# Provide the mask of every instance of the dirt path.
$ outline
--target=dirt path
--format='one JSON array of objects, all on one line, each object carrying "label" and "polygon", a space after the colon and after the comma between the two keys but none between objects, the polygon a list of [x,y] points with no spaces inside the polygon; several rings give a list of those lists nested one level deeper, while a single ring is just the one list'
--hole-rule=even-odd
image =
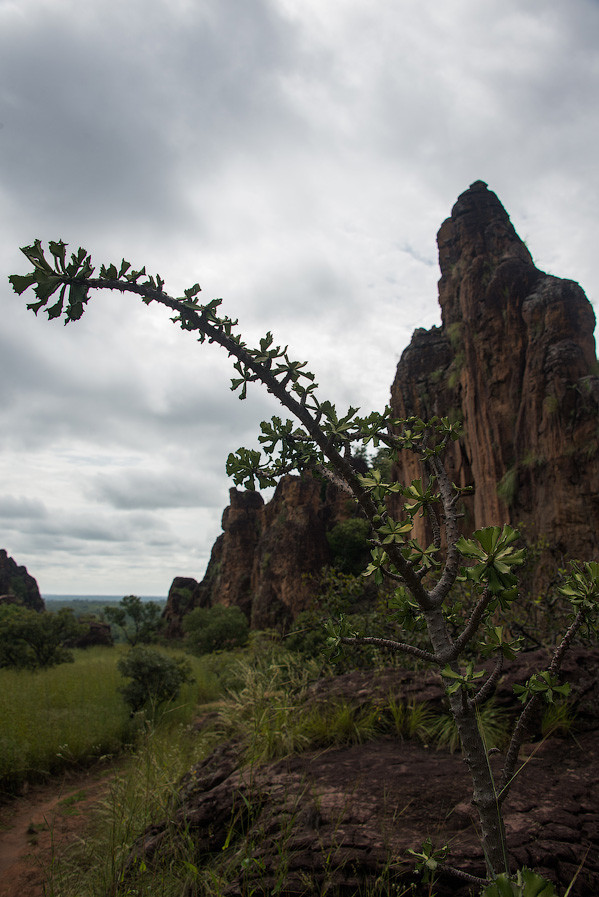
[{"label": "dirt path", "polygon": [[52,862],[59,862],[64,849],[81,835],[94,810],[107,793],[118,767],[103,765],[81,772],[71,773],[40,786],[32,787],[27,794],[0,806],[0,897],[43,897]]}]

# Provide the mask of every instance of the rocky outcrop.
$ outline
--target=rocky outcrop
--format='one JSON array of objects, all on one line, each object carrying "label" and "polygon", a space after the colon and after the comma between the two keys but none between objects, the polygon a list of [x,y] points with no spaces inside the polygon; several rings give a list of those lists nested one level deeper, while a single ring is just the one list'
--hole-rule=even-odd
[{"label": "rocky outcrop", "polygon": [[333,486],[309,475],[282,477],[271,500],[266,504],[258,492],[230,490],[230,505],[225,509],[222,520],[223,533],[216,539],[204,578],[199,584],[192,580],[176,578],[171,587],[164,614],[168,636],[180,636],[182,615],[195,607],[218,604],[241,607],[253,628],[285,628],[298,613],[306,608],[315,595],[315,585],[310,579],[329,562],[331,556],[326,534],[335,524],[354,513],[352,503]]},{"label": "rocky outcrop", "polygon": [[0,548],[0,603],[15,603],[36,611],[41,611],[45,610],[44,602],[40,594],[37,582],[28,572],[25,566],[19,566],[12,557],[8,556],[6,550]]},{"label": "rocky outcrop", "polygon": [[[235,872],[223,893],[231,897],[247,894],[367,894],[388,875],[388,892],[409,893],[413,866],[408,850],[418,850],[427,835],[438,845],[451,844],[449,863],[463,872],[484,876],[484,863],[478,839],[468,771],[459,753],[451,754],[414,740],[383,736],[377,740],[349,746],[307,751],[276,761],[244,766],[245,742],[225,741],[181,779],[171,817],[152,825],[133,843],[126,866],[129,871],[142,860],[149,866],[172,855],[179,832],[192,843],[198,857],[222,857]],[[548,738],[524,748],[530,761],[505,805],[507,847],[512,867],[530,866],[557,884],[561,893],[574,881],[570,894],[579,897],[599,893],[599,747],[597,739],[597,650],[574,649],[566,658],[564,672],[588,711],[583,728],[580,704],[576,738]],[[360,672],[318,680],[305,696],[309,707],[341,700],[354,707],[381,708],[392,697],[396,704],[425,701],[429,710],[442,699],[443,687],[433,673],[396,669],[384,671]],[[547,658],[543,652],[527,652],[510,665],[498,696],[514,705],[513,683],[527,679]],[[472,888],[453,878],[443,878],[434,886],[437,897],[467,897]],[[504,758],[496,751],[489,756],[497,771]],[[240,855],[251,860],[240,864]]]},{"label": "rocky outcrop", "polygon": [[97,646],[112,647],[114,644],[110,624],[98,620],[92,619],[80,618],[78,621],[80,625],[81,633],[76,637],[65,642],[65,647],[70,648],[77,648],[84,649]]},{"label": "rocky outcrop", "polygon": [[[475,491],[464,503],[463,529],[468,533],[481,526],[508,523],[520,527],[528,542],[547,545],[532,584],[539,589],[566,557],[596,558],[599,551],[599,381],[594,339],[595,314],[580,285],[538,271],[497,196],[478,180],[459,199],[438,232],[442,326],[416,330],[398,365],[390,400],[397,417],[440,415],[463,421],[464,437],[450,446],[447,462],[452,480]],[[218,603],[241,605],[254,626],[284,626],[313,596],[305,575],[316,574],[330,557],[325,532],[348,512],[346,499],[314,479],[286,477],[281,482],[272,501],[265,505],[259,494],[231,491],[231,503],[223,515],[223,533],[215,543],[204,581],[185,586],[186,599],[180,597],[176,579],[165,612],[171,635],[180,634],[180,618],[187,608]],[[405,454],[394,472],[397,479],[408,483],[422,474],[414,455]],[[417,538],[430,539],[422,519],[414,532]]]},{"label": "rocky outcrop", "polygon": [[[595,324],[594,311],[579,284],[539,272],[496,195],[480,180],[462,194],[438,234],[440,268],[439,295],[443,325],[416,332],[400,360],[392,389],[392,408],[398,417],[442,415],[463,421],[464,437],[450,448],[449,467],[454,482],[474,487],[473,497],[465,502],[466,530],[493,524],[522,525],[528,541],[544,540],[554,561],[566,557],[595,558],[599,549],[599,380],[593,333]],[[408,482],[420,475],[414,456],[402,456],[396,478]]]}]

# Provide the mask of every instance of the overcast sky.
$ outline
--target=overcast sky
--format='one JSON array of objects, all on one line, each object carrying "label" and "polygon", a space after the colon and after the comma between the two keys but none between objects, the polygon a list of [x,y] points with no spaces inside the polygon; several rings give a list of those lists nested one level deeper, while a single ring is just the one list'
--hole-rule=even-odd
[{"label": "overcast sky", "polygon": [[416,327],[438,324],[436,232],[460,193],[479,178],[497,193],[540,268],[579,281],[595,306],[599,295],[597,212],[599,205],[599,1],[591,0],[245,0],[0,0],[0,409],[0,545],[37,579],[42,593],[166,595],[174,575],[202,577],[228,498],[225,456],[241,445],[255,445],[260,422],[277,411],[257,387],[243,404],[229,390],[230,361],[215,347],[203,347],[171,324],[167,310],[144,306],[134,297],[96,295],[81,322],[67,326],[34,316],[8,286],[7,275],[28,270],[18,248],[40,237],[85,246],[96,263],[127,260],[162,275],[172,296],[199,280],[205,300],[219,296],[250,342],[269,329],[317,374],[322,397],[368,410],[385,406],[398,359]]}]

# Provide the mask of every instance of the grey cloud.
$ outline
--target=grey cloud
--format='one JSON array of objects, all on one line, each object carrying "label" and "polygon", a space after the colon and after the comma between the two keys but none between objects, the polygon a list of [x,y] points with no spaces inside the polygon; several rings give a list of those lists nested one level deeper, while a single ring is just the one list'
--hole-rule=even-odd
[{"label": "grey cloud", "polygon": [[43,502],[37,499],[32,499],[20,496],[4,495],[0,497],[0,517],[6,522],[7,519],[33,520],[41,520],[47,518],[48,512],[46,507]]},{"label": "grey cloud", "polygon": [[105,502],[114,508],[127,510],[144,509],[218,507],[222,499],[222,493],[217,484],[198,477],[195,473],[186,474],[172,469],[160,471],[137,471],[119,472],[112,475],[100,475],[95,478],[90,489],[91,497],[100,502]]},{"label": "grey cloud", "polygon": [[170,575],[202,572],[226,499],[225,455],[242,444],[255,446],[259,422],[280,410],[257,386],[243,404],[229,390],[230,359],[174,329],[163,311],[113,294],[94,298],[86,315],[73,329],[35,319],[8,287],[5,275],[27,269],[16,248],[38,236],[86,245],[97,263],[126,257],[164,275],[172,293],[199,279],[208,296],[223,295],[227,313],[239,315],[244,338],[270,330],[295,358],[307,359],[322,387],[321,397],[371,408],[385,404],[398,357],[415,327],[437,323],[435,234],[459,193],[478,177],[487,181],[553,273],[581,279],[592,300],[598,293],[593,244],[599,187],[595,157],[599,124],[594,106],[599,80],[596,45],[599,4],[590,1],[448,0],[442,4],[281,3],[270,0],[106,0],[0,3],[0,131],[2,234],[0,245],[2,332],[0,336],[0,477],[24,503],[6,508],[31,512],[30,517],[3,516],[5,538],[56,584],[67,579],[101,592],[100,581],[134,591],[130,578],[167,587]]}]

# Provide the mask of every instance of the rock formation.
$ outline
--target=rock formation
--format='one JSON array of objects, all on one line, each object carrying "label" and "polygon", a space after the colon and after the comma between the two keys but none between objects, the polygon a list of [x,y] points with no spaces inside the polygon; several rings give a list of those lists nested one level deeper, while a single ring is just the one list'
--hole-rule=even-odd
[{"label": "rock formation", "polygon": [[[549,571],[568,557],[597,558],[599,549],[599,380],[593,333],[596,317],[580,285],[538,271],[497,196],[478,180],[459,199],[438,233],[440,269],[439,294],[442,326],[416,330],[401,358],[391,390],[391,405],[397,417],[445,415],[463,422],[464,436],[450,447],[447,466],[455,483],[475,489],[464,503],[464,530],[470,533],[480,526],[508,523],[521,527],[527,541],[547,545],[539,570]],[[231,491],[231,503],[223,515],[223,534],[218,538],[203,582],[174,582],[165,612],[171,634],[180,634],[180,615],[195,606],[219,603],[241,605],[254,627],[284,625],[309,602],[312,593],[304,574],[316,574],[330,557],[325,531],[349,513],[346,500],[311,477],[282,479],[272,501],[265,505],[259,494]],[[398,480],[408,483],[422,474],[414,456],[405,454],[394,472]],[[421,520],[415,536],[428,538]],[[535,588],[543,586],[543,577],[535,577]]]},{"label": "rock formation", "polygon": [[266,504],[258,492],[230,490],[230,505],[225,509],[222,520],[223,533],[216,539],[204,578],[199,584],[193,579],[177,577],[172,584],[164,613],[168,636],[173,637],[181,634],[180,617],[194,607],[218,604],[241,606],[253,628],[286,627],[299,612],[307,607],[314,596],[314,584],[307,578],[318,573],[331,559],[326,534],[333,526],[353,513],[351,502],[333,486],[307,475],[282,477],[271,500]]},{"label": "rock formation", "polygon": [[[223,893],[233,897],[249,894],[338,894],[381,893],[374,886],[389,874],[388,893],[410,893],[411,867],[406,850],[419,850],[426,834],[437,844],[451,844],[449,864],[473,875],[485,874],[470,795],[471,785],[462,757],[417,741],[382,734],[377,740],[340,747],[317,748],[258,764],[243,765],[248,743],[240,740],[225,741],[181,779],[171,816],[148,827],[134,842],[125,866],[125,875],[142,860],[150,869],[155,862],[167,863],[181,834],[193,844],[199,856],[226,859],[233,876]],[[570,897],[599,894],[599,748],[597,740],[598,650],[575,648],[567,655],[564,672],[579,697],[576,739],[551,737],[526,749],[539,760],[529,764],[505,806],[507,848],[513,868],[530,866],[565,890],[574,879]],[[339,701],[367,713],[378,707],[379,719],[386,702],[440,708],[444,688],[435,673],[394,668],[386,671],[358,672],[318,680],[304,694],[305,707],[326,706]],[[497,697],[508,706],[514,707],[513,683],[524,681],[549,660],[545,651],[523,653],[509,667]],[[433,891],[440,897],[467,897],[473,890],[458,879],[441,878]],[[218,722],[218,710],[196,724],[207,731]],[[241,864],[238,857],[251,857],[254,862]],[[497,752],[490,762],[502,762]]]},{"label": "rock formation", "polygon": [[36,581],[28,572],[25,566],[19,566],[12,557],[8,556],[6,550],[0,548],[0,603],[13,603],[20,604],[32,610],[42,611],[46,609]]},{"label": "rock formation", "polygon": [[[566,557],[596,558],[599,547],[599,380],[593,333],[596,320],[591,306],[579,284],[539,272],[496,195],[479,180],[461,195],[438,233],[441,278],[438,285],[443,324],[428,331],[418,329],[401,357],[392,389],[392,407],[397,416],[449,416],[463,421],[464,437],[452,446],[448,465],[455,483],[474,486],[474,495],[466,503],[466,530],[505,522],[522,526],[528,542],[544,539],[554,560]],[[397,471],[397,479],[408,482],[420,475],[414,456],[404,456]]]}]

